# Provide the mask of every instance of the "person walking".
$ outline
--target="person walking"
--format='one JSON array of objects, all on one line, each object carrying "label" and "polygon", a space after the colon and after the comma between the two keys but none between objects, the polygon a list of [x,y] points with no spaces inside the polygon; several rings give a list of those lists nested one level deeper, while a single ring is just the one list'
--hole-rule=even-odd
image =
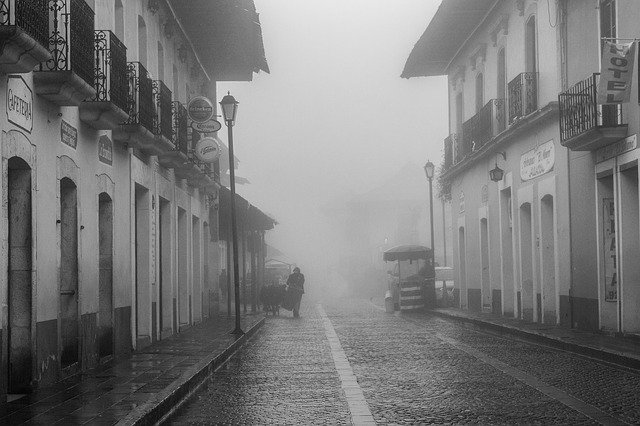
[{"label": "person walking", "polygon": [[304,275],[300,272],[300,268],[295,267],[292,274],[290,274],[287,280],[287,286],[296,293],[296,297],[294,302],[293,313],[294,318],[299,318],[299,312],[302,295],[304,294],[304,284],[305,280]]}]

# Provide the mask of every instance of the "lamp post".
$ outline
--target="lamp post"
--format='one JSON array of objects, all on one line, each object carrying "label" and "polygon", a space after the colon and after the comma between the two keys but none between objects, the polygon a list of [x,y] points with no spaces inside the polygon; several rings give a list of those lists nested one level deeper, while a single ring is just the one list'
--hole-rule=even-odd
[{"label": "lamp post", "polygon": [[235,199],[235,181],[234,162],[233,139],[233,128],[237,112],[238,103],[233,96],[228,93],[220,102],[225,123],[228,128],[229,168],[230,172],[230,184],[231,198],[230,202],[231,210],[231,222],[233,258],[234,289],[235,299],[235,328],[232,333],[238,335],[245,334],[241,328],[240,315],[240,296],[239,275],[238,252],[236,212]]},{"label": "lamp post", "polygon": [[[433,183],[432,185],[435,169],[435,167],[433,163],[428,160],[424,167],[425,174],[429,182],[429,192],[430,200],[429,204],[430,212],[430,228],[431,250],[432,250],[431,257],[431,261],[434,273],[433,279],[435,284],[435,258],[434,235],[434,229],[433,206]],[[446,297],[446,286],[443,280],[443,304]]]}]

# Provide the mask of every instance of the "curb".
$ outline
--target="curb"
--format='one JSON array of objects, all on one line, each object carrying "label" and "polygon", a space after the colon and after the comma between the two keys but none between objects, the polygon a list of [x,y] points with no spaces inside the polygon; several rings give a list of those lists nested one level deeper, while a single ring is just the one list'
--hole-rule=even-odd
[{"label": "curb", "polygon": [[426,312],[442,317],[472,324],[485,329],[506,333],[540,343],[544,344],[551,347],[597,359],[598,360],[619,365],[625,367],[635,369],[640,369],[640,355],[636,355],[623,352],[592,347],[566,341],[562,339],[531,331],[523,330],[512,326],[494,323],[483,320],[432,310]]},{"label": "curb", "polygon": [[119,421],[116,425],[152,425],[157,424],[164,420],[177,409],[195,392],[206,382],[210,375],[214,372],[225,362],[251,337],[264,325],[266,318],[263,317],[240,337],[232,343],[221,353],[205,358],[186,371],[167,387],[158,393],[155,398],[142,404],[134,409],[124,418]]}]

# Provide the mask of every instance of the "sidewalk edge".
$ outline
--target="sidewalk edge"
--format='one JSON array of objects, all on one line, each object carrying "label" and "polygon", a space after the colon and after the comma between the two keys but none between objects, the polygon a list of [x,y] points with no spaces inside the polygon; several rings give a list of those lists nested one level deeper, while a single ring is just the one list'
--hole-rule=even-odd
[{"label": "sidewalk edge", "polygon": [[263,317],[253,325],[241,336],[220,353],[204,359],[189,369],[157,395],[153,400],[146,402],[132,410],[126,417],[119,421],[116,425],[155,425],[181,406],[184,401],[203,384],[205,383],[209,376],[225,362],[251,337],[264,325],[266,318]]},{"label": "sidewalk edge", "polygon": [[442,317],[473,324],[479,327],[495,331],[505,332],[516,336],[521,337],[559,349],[575,353],[597,359],[606,362],[615,364],[634,369],[640,369],[640,356],[634,357],[630,354],[582,345],[532,331],[524,330],[519,328],[470,317],[434,310],[429,310],[428,312]]}]

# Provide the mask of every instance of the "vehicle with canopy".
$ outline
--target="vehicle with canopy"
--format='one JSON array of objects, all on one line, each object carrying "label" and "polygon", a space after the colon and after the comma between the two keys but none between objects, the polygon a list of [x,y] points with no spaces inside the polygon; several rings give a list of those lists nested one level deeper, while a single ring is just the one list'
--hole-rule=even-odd
[{"label": "vehicle with canopy", "polygon": [[389,271],[390,278],[388,284],[388,288],[393,298],[394,310],[408,311],[423,308],[427,305],[432,307],[435,302],[434,277],[434,267],[431,262],[432,258],[432,252],[430,248],[419,245],[402,245],[391,248],[383,253],[383,258],[385,262],[393,261],[397,263],[393,271]]}]

